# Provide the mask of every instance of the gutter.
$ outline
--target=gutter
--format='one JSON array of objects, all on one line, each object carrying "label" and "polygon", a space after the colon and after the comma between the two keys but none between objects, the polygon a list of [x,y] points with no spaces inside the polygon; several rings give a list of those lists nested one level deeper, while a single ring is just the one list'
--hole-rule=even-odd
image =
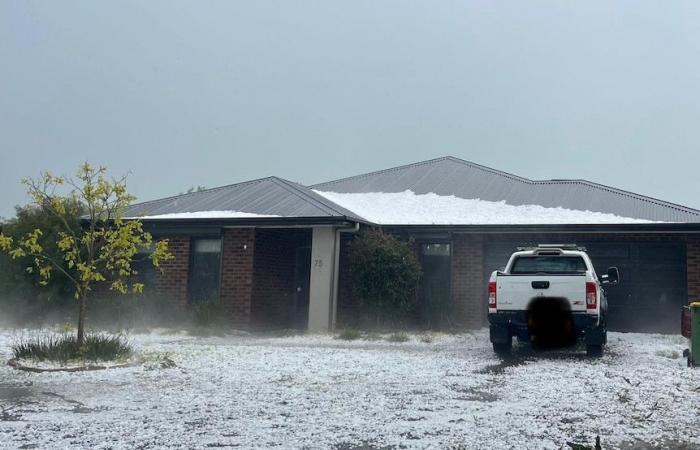
[{"label": "gutter", "polygon": [[628,234],[633,233],[656,234],[700,234],[700,223],[643,223],[641,224],[559,224],[551,225],[547,224],[539,225],[382,225],[383,228],[395,231],[417,232],[455,232],[467,234],[525,234],[536,233],[559,234],[579,233],[594,234]]}]

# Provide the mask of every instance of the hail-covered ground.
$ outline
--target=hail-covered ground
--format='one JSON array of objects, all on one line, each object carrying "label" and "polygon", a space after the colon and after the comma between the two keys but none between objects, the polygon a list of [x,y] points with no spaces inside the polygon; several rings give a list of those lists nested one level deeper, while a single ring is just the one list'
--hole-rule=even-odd
[{"label": "hail-covered ground", "polygon": [[599,435],[603,448],[700,448],[700,369],[688,369],[681,354],[687,343],[678,336],[610,333],[607,354],[601,359],[589,359],[580,352],[563,351],[541,354],[518,348],[514,358],[502,361],[492,353],[486,333],[433,336],[432,343],[417,335],[402,343],[374,340],[342,341],[329,336],[265,337],[261,336],[195,337],[184,334],[131,335],[130,339],[147,362],[134,367],[77,373],[26,373],[4,365],[18,332],[5,330],[0,335],[0,448],[197,448],[220,447],[261,448],[504,448],[567,448],[567,442],[592,446]]}]

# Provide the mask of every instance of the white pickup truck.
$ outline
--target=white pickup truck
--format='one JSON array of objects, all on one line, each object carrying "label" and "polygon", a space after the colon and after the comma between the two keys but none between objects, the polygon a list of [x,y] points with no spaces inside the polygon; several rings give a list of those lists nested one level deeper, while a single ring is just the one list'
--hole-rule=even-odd
[{"label": "white pickup truck", "polygon": [[599,278],[585,249],[574,244],[541,244],[536,247],[519,249],[512,255],[503,271],[494,271],[490,278],[488,288],[488,316],[490,327],[490,339],[497,354],[508,354],[511,350],[513,336],[517,336],[519,340],[543,347],[566,346],[574,343],[579,338],[585,339],[588,356],[601,356],[607,338],[606,323],[607,301],[602,284],[617,284],[620,278],[618,269],[614,267],[608,268],[608,273]]}]

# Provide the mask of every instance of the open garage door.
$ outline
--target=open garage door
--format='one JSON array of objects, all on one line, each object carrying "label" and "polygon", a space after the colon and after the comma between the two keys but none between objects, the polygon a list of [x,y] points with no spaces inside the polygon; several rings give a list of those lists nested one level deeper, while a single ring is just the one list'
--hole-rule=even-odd
[{"label": "open garage door", "polygon": [[[575,243],[586,247],[598,274],[604,274],[609,266],[616,266],[620,269],[622,280],[619,285],[607,287],[609,308],[608,323],[609,329],[620,331],[664,332],[673,333],[678,332],[680,310],[687,302],[686,246],[684,242],[609,242],[574,240]],[[484,265],[487,276],[491,271],[503,268],[508,258],[517,246],[534,244],[526,237],[519,241],[497,241],[486,243]],[[559,237],[551,240],[551,242],[560,241]]]}]

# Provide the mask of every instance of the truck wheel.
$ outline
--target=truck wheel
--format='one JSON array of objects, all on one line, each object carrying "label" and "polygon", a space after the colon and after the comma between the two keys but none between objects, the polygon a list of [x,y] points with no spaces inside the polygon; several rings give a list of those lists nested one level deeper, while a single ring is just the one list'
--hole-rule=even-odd
[{"label": "truck wheel", "polygon": [[493,343],[493,349],[496,354],[504,356],[510,354],[512,349],[512,338],[505,343]]},{"label": "truck wheel", "polygon": [[587,345],[586,350],[587,348],[587,355],[590,357],[601,357],[603,354],[603,345],[601,344],[596,344],[592,345]]}]

